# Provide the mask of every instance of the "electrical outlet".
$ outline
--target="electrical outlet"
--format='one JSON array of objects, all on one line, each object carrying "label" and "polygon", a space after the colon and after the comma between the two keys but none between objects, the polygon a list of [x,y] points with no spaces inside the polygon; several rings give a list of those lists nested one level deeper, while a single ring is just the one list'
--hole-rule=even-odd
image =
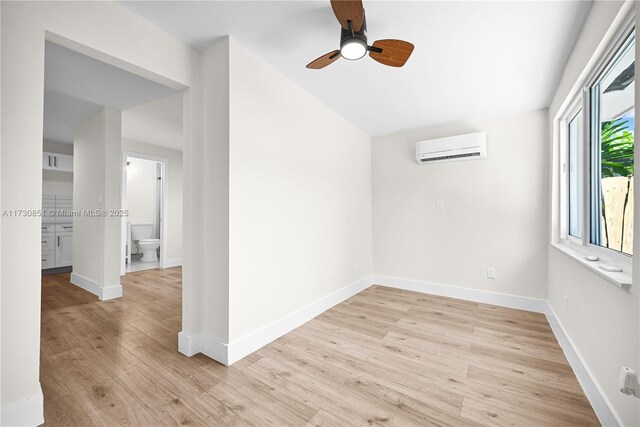
[{"label": "electrical outlet", "polygon": [[621,392],[627,395],[634,396],[640,399],[640,384],[636,373],[633,369],[626,367],[622,367],[620,372],[619,381],[619,388]]},{"label": "electrical outlet", "polygon": [[491,267],[490,266],[487,270],[487,277],[490,279],[495,279],[496,277],[496,269]]},{"label": "electrical outlet", "polygon": [[563,300],[563,304],[564,312],[567,313],[568,311],[568,296],[566,295],[564,295]]},{"label": "electrical outlet", "polygon": [[354,272],[355,272],[359,270],[358,262],[354,260],[352,264],[352,268]]},{"label": "electrical outlet", "polygon": [[437,201],[436,206],[436,211],[440,212],[444,211],[444,202],[442,201]]}]

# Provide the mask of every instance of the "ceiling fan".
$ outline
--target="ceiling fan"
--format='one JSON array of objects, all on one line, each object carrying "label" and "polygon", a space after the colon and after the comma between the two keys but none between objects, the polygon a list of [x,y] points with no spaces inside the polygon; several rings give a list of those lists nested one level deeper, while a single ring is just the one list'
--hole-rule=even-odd
[{"label": "ceiling fan", "polygon": [[341,26],[340,49],[328,53],[309,63],[306,67],[312,69],[321,69],[331,64],[341,57],[350,60],[358,60],[365,56],[367,52],[375,60],[385,65],[396,67],[402,67],[410,56],[414,48],[413,44],[403,40],[389,39],[377,40],[370,47],[367,43],[367,31],[365,11],[362,5],[362,0],[331,0],[332,9]]}]

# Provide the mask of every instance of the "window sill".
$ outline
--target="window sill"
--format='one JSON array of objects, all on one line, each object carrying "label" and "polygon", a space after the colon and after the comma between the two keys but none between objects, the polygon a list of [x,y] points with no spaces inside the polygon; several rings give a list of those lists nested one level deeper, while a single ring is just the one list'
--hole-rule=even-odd
[{"label": "window sill", "polygon": [[[632,269],[631,264],[618,262],[607,259],[601,257],[598,261],[588,261],[586,258],[587,255],[595,255],[586,249],[574,247],[560,243],[550,243],[551,246],[588,269],[620,288],[627,290],[631,287],[632,279]],[[604,264],[610,264],[621,267],[624,270],[621,272],[608,272],[598,267]]]}]

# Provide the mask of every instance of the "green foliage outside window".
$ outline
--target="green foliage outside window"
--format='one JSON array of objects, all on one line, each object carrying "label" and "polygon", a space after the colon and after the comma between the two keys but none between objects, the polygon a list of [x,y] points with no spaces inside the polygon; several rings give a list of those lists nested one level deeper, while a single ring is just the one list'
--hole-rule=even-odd
[{"label": "green foliage outside window", "polygon": [[[634,138],[629,126],[629,121],[623,118],[602,123],[601,132],[601,178],[616,177],[627,177],[626,193],[623,206],[621,228],[622,226],[622,235],[620,248],[621,252],[624,240],[625,216],[629,199],[629,194],[634,173]],[[601,212],[603,220],[606,243],[606,247],[609,247],[609,232],[606,217],[604,194],[601,193]]]}]

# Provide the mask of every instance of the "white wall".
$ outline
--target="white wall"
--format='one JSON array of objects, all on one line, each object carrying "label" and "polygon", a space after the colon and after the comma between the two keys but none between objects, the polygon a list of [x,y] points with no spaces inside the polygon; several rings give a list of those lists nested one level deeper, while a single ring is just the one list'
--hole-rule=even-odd
[{"label": "white wall", "polygon": [[72,282],[96,294],[102,299],[120,296],[122,292],[120,282],[120,231],[121,217],[108,213],[113,210],[118,211],[121,206],[121,142],[120,111],[105,107],[100,113],[82,124],[76,129],[74,139],[74,177],[73,206],[75,211],[102,210],[107,215],[95,216],[81,214],[74,217]]},{"label": "white wall", "polygon": [[[200,169],[189,168],[199,182],[199,212],[185,212],[185,217],[195,214],[194,225],[200,229],[201,242],[197,250],[208,260],[201,268],[202,286],[199,294],[193,294],[192,298],[198,298],[200,309],[195,308],[196,304],[192,303],[190,313],[200,313],[198,333],[203,333],[216,342],[227,343],[229,339],[229,147],[230,143],[229,114],[229,39],[225,38],[218,41],[203,51],[200,58],[201,92],[194,100],[201,101],[202,115],[195,120],[202,120],[202,136],[203,144],[198,157]],[[183,301],[183,306],[190,301]]]},{"label": "white wall", "polygon": [[154,234],[153,238],[159,238],[155,234],[155,228],[157,224],[156,217],[157,213],[156,204],[156,196],[157,162],[133,157],[127,157],[128,162],[126,175],[127,177],[127,204],[128,214],[127,221],[132,222],[148,222],[154,224]]},{"label": "white wall", "polygon": [[[488,120],[451,124],[377,138],[373,142],[373,211],[374,269],[376,274],[543,299],[546,294],[547,202],[547,110],[540,111]],[[424,140],[473,132],[485,131],[487,135],[488,159],[419,165],[415,159],[415,142]],[[487,279],[487,267],[496,267],[496,280]],[[436,201],[444,201],[444,212],[436,212]]]},{"label": "white wall", "polygon": [[[192,83],[194,51],[182,42],[115,2],[1,2],[1,82],[2,90],[0,176],[2,209],[39,209],[41,205],[42,183],[42,139],[44,75],[44,37],[156,81],[184,89]],[[35,424],[42,421],[42,404],[39,379],[40,307],[40,218],[2,218],[1,232],[2,248],[13,248],[1,252],[1,303],[2,345],[1,354],[2,424],[13,423],[22,414],[27,414],[28,422]],[[20,186],[14,185],[19,176]]]},{"label": "white wall", "polygon": [[[104,139],[105,117],[104,110],[97,115],[85,122],[76,129],[74,137],[75,150],[74,175],[79,182],[75,187],[73,196],[74,204],[74,209],[100,209],[104,207],[104,191],[105,185],[104,178],[105,174]],[[101,218],[80,217],[74,219],[73,266],[74,272],[97,282],[102,282],[104,271],[104,265],[102,261],[104,257],[104,230]]]},{"label": "white wall", "polygon": [[[261,335],[261,329],[372,273],[371,253],[370,138],[230,38],[222,38],[202,51],[199,71],[185,100],[195,112],[184,123],[190,138],[192,151],[184,153],[185,193],[185,219],[193,228],[185,230],[185,237],[198,230],[200,239],[184,245],[185,262],[184,279],[194,280],[198,276],[200,285],[183,290],[183,326],[179,341],[180,351],[189,355],[202,352],[224,363],[230,363],[286,331],[286,324],[276,332]],[[200,265],[190,265],[194,257],[208,260]],[[259,334],[258,340],[242,340],[253,333]]]},{"label": "white wall", "polygon": [[174,265],[180,265],[182,261],[183,223],[183,156],[182,152],[140,142],[124,139],[122,142],[122,149],[125,151],[166,159],[167,163],[167,169],[165,179],[165,184],[168,188],[167,212],[164,213],[164,220],[167,226],[167,234],[164,240],[167,261]]},{"label": "white wall", "polygon": [[230,43],[230,248],[230,342],[238,339],[372,273],[371,212],[371,158],[370,137],[232,39]]},{"label": "white wall", "polygon": [[183,112],[183,93],[179,93],[122,111],[122,126],[123,138],[175,150],[182,151],[184,145]]},{"label": "white wall", "polygon": [[[630,426],[640,425],[640,399],[620,394],[617,385],[620,366],[628,366],[640,372],[640,313],[638,309],[640,294],[638,288],[640,281],[639,256],[634,256],[633,285],[628,293],[588,270],[553,247],[549,247],[548,298],[553,309],[605,397],[609,402],[620,423]],[[569,102],[586,78],[589,71],[613,36],[613,28],[634,5],[620,2],[594,2],[587,20],[565,69],[563,77],[554,96],[549,109],[550,121],[554,119],[564,104]],[[551,239],[555,241],[559,235],[558,203],[559,197],[556,188],[559,166],[555,163],[552,172],[553,179],[551,213],[552,220]],[[640,224],[640,210],[636,208],[634,221]],[[565,295],[568,301],[566,313],[563,306]],[[639,240],[637,226],[634,242]],[[552,150],[557,151],[557,143]],[[636,153],[636,163],[640,161]],[[636,78],[636,95],[638,83]]]},{"label": "white wall", "polygon": [[[553,310],[599,386],[623,425],[636,426],[640,424],[638,399],[620,393],[617,384],[620,366],[628,366],[638,371],[638,349],[639,319],[637,307],[638,287],[630,293],[624,291],[598,276],[555,248],[551,248],[549,254],[549,283],[548,298]],[[564,296],[567,296],[567,311],[564,310]]]}]

